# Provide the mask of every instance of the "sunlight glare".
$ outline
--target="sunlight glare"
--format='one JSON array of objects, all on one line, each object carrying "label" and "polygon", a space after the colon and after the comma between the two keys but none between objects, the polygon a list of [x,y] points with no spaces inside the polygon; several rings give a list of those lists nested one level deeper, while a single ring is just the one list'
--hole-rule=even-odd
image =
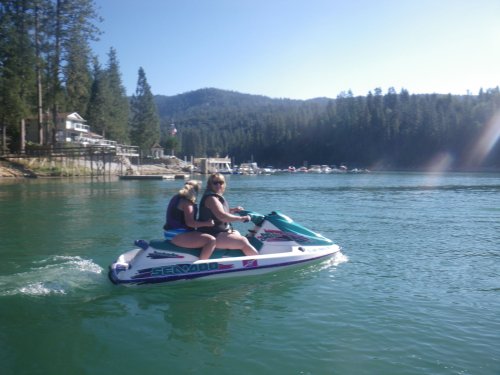
[{"label": "sunlight glare", "polygon": [[472,148],[472,149],[467,160],[469,167],[479,166],[483,162],[494,147],[500,137],[500,111],[497,111],[493,117],[488,122],[484,127],[479,137]]},{"label": "sunlight glare", "polygon": [[434,156],[433,158],[426,169],[428,173],[442,173],[450,169],[454,161],[454,157],[448,152],[443,152]]}]

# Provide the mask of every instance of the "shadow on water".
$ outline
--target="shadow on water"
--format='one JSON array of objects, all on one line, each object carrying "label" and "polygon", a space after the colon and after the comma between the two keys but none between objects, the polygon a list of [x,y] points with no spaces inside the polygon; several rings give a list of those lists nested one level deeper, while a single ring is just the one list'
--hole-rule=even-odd
[{"label": "shadow on water", "polygon": [[231,335],[232,327],[237,321],[243,321],[259,314],[255,312],[270,310],[277,312],[288,309],[287,299],[292,299],[304,283],[314,277],[314,274],[332,266],[330,262],[298,269],[283,271],[268,275],[241,277],[229,279],[185,281],[168,285],[142,286],[126,288],[119,286],[110,298],[123,305],[123,312],[156,320],[157,342],[181,342],[187,345],[202,346],[216,354],[221,354],[224,346]]}]

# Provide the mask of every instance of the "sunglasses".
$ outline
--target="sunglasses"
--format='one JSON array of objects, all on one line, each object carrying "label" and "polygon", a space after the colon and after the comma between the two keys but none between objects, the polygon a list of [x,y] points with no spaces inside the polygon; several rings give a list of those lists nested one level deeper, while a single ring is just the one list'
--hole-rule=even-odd
[{"label": "sunglasses", "polygon": [[214,186],[215,185],[224,185],[225,182],[223,181],[217,180],[219,181],[214,181],[212,182]]}]

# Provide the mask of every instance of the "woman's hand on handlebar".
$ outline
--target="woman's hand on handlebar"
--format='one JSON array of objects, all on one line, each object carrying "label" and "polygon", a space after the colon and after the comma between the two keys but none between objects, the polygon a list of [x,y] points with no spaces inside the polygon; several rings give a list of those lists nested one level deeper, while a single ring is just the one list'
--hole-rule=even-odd
[{"label": "woman's hand on handlebar", "polygon": [[249,215],[245,215],[240,217],[242,222],[248,222],[252,219],[251,218]]}]

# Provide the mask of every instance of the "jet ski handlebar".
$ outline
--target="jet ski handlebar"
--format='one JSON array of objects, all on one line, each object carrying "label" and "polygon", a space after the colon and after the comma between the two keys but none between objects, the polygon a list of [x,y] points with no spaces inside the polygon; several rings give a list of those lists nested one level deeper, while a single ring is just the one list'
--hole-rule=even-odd
[{"label": "jet ski handlebar", "polygon": [[237,212],[237,214],[241,216],[250,216],[252,222],[256,225],[261,225],[265,218],[265,215],[252,211],[246,210],[242,210]]}]

